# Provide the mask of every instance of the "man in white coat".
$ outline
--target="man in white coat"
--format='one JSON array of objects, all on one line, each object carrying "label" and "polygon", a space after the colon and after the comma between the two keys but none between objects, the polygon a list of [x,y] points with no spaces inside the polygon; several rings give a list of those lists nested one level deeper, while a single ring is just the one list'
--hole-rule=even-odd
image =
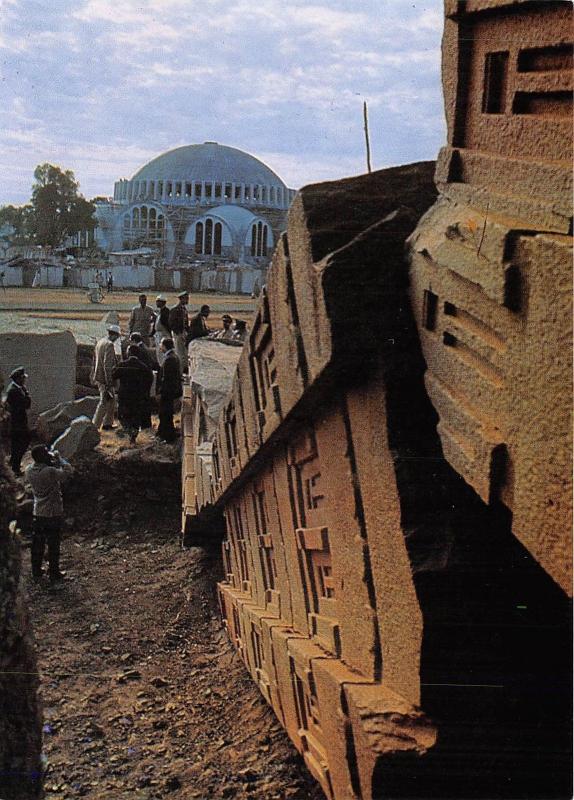
[{"label": "man in white coat", "polygon": [[121,335],[121,331],[118,325],[108,325],[108,336],[101,339],[96,344],[92,371],[91,376],[92,383],[98,386],[100,399],[93,418],[93,424],[99,429],[101,425],[104,430],[111,430],[114,426],[115,400],[114,383],[112,373],[118,362],[114,345]]}]

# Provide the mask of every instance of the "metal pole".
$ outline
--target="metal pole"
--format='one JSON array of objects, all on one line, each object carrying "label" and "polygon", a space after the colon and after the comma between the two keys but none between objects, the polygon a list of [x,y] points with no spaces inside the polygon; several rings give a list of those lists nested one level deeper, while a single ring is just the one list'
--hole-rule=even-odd
[{"label": "metal pole", "polygon": [[363,106],[364,128],[365,135],[366,149],[367,167],[368,173],[372,173],[371,162],[370,141],[369,137],[368,116],[367,107],[367,103],[368,102],[364,101]]}]

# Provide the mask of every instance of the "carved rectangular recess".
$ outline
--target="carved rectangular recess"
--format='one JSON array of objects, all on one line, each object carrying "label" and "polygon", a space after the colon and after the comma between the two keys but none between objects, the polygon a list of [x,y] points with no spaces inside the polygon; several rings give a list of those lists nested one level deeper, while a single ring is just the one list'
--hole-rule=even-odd
[{"label": "carved rectangular recess", "polygon": [[327,527],[319,528],[300,528],[296,530],[300,566],[308,615],[309,625],[312,634],[324,648],[338,656],[341,652],[340,639],[340,631],[338,622],[332,562]]},{"label": "carved rectangular recess", "polygon": [[523,115],[533,115],[549,117],[571,117],[573,106],[573,100],[571,91],[551,91],[547,92],[516,92],[514,98],[512,110],[514,114]]},{"label": "carved rectangular recess", "polygon": [[262,642],[262,633],[252,621],[251,623],[251,632],[252,648],[254,660],[254,670],[259,687],[267,702],[271,705],[272,701],[270,687],[270,681],[268,673],[265,667]]},{"label": "carved rectangular recess", "polygon": [[279,592],[277,588],[277,570],[272,536],[269,530],[269,521],[264,480],[255,483],[251,494],[258,546],[258,551],[265,594],[266,608],[270,608],[279,614]]},{"label": "carved rectangular recess", "polygon": [[269,315],[268,299],[265,294],[262,306],[254,322],[250,338],[251,346],[251,352],[252,374],[256,407],[259,418],[259,425],[261,432],[274,414],[281,417],[281,410],[280,391],[277,376],[276,358]]},{"label": "carved rectangular recess", "polygon": [[237,565],[238,571],[237,581],[239,589],[250,594],[251,590],[250,575],[248,555],[248,544],[246,538],[245,523],[240,503],[237,501],[230,505],[227,515],[228,527],[232,544],[235,554],[235,561]]},{"label": "carved rectangular recess", "polygon": [[517,68],[519,72],[560,71],[571,71],[574,65],[573,60],[573,43],[558,45],[524,49],[519,52]]},{"label": "carved rectangular recess", "polygon": [[488,114],[500,114],[505,112],[506,106],[506,94],[508,79],[508,69],[509,51],[495,52],[487,53],[485,57],[483,94],[482,107],[482,112]]},{"label": "carved rectangular recess", "polygon": [[308,768],[319,782],[328,796],[332,796],[327,756],[320,716],[320,710],[311,670],[296,663],[295,659],[291,655],[290,660],[290,666],[294,696],[300,736],[303,747],[303,756]]},{"label": "carved rectangular recess", "polygon": [[222,551],[224,566],[224,570],[226,577],[227,582],[231,585],[234,585],[234,578],[231,554],[231,544],[229,540],[224,540],[222,544]]}]

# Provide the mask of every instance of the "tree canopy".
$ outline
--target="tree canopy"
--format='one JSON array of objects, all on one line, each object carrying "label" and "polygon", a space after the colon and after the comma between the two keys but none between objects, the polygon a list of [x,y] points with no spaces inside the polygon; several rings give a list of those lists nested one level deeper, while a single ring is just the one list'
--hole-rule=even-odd
[{"label": "tree canopy", "polygon": [[14,240],[33,242],[40,245],[56,247],[62,244],[66,238],[80,231],[96,228],[95,205],[87,200],[79,193],[79,186],[73,172],[48,163],[37,166],[34,172],[34,183],[32,187],[32,196],[30,204],[18,207],[9,205],[0,208],[0,225],[4,223],[10,224],[15,229]]},{"label": "tree canopy", "polygon": [[60,167],[45,163],[35,168],[32,196],[34,237],[37,243],[43,245],[58,246],[68,237],[82,230],[94,228],[97,224],[94,216],[95,206],[79,193],[79,185],[72,170],[62,170]]}]

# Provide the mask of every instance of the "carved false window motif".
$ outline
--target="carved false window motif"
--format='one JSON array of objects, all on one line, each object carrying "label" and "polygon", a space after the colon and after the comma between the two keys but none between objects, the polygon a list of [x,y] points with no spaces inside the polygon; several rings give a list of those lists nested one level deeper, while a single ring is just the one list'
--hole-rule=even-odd
[{"label": "carved false window motif", "polygon": [[252,494],[252,502],[258,545],[258,549],[261,566],[261,571],[265,593],[265,603],[267,608],[274,607],[279,614],[279,594],[277,590],[277,571],[272,538],[269,528],[265,492],[263,485],[256,485]]},{"label": "carved false window motif", "polygon": [[241,631],[241,627],[239,615],[237,607],[234,604],[231,621],[232,635],[233,642],[243,660],[245,660],[245,658],[242,638]]},{"label": "carved false window motif", "polygon": [[322,484],[321,467],[314,434],[310,431],[292,446],[289,457],[291,486],[295,502],[298,525],[295,532],[297,543],[300,569],[308,615],[309,630],[324,648],[338,655],[340,651],[339,629],[337,617],[336,594],[328,529],[324,524],[324,507],[325,499]]},{"label": "carved false window motif", "polygon": [[233,585],[233,570],[231,556],[231,545],[229,541],[225,540],[222,545],[222,551],[224,566],[225,573],[227,582]]},{"label": "carved false window motif", "polygon": [[508,79],[508,63],[509,55],[508,51],[486,53],[484,72],[484,84],[483,91],[482,112],[488,114],[503,114],[506,109],[506,94]]},{"label": "carved false window motif", "polygon": [[239,466],[237,462],[238,447],[237,442],[237,421],[234,403],[232,401],[225,410],[225,425],[224,423],[226,441],[227,453],[231,470],[232,479],[238,472]]},{"label": "carved false window motif", "polygon": [[239,589],[250,593],[251,588],[250,583],[250,574],[248,560],[248,550],[244,527],[242,511],[239,503],[234,503],[231,509],[228,520],[232,534],[232,539],[235,552],[235,559],[238,567]]},{"label": "carved false window motif", "polygon": [[263,309],[259,311],[254,323],[251,336],[252,346],[252,373],[256,406],[258,411],[259,426],[261,431],[265,432],[265,427],[275,415],[281,417],[281,405],[274,345],[269,317],[267,298],[264,297]]},{"label": "carved false window motif", "polygon": [[316,694],[312,671],[307,668],[298,667],[293,657],[290,658],[291,675],[300,737],[303,745],[304,757],[307,766],[321,784],[325,792],[331,795],[328,765],[324,741],[324,735],[321,725],[320,707]]},{"label": "carved false window motif", "polygon": [[251,643],[253,656],[254,668],[258,684],[267,702],[271,703],[270,681],[267,673],[266,668],[262,643],[262,636],[261,631],[251,622]]},{"label": "carved false window motif", "polygon": [[430,290],[425,290],[423,298],[423,320],[424,326],[428,331],[436,331],[438,302],[438,296]]}]

